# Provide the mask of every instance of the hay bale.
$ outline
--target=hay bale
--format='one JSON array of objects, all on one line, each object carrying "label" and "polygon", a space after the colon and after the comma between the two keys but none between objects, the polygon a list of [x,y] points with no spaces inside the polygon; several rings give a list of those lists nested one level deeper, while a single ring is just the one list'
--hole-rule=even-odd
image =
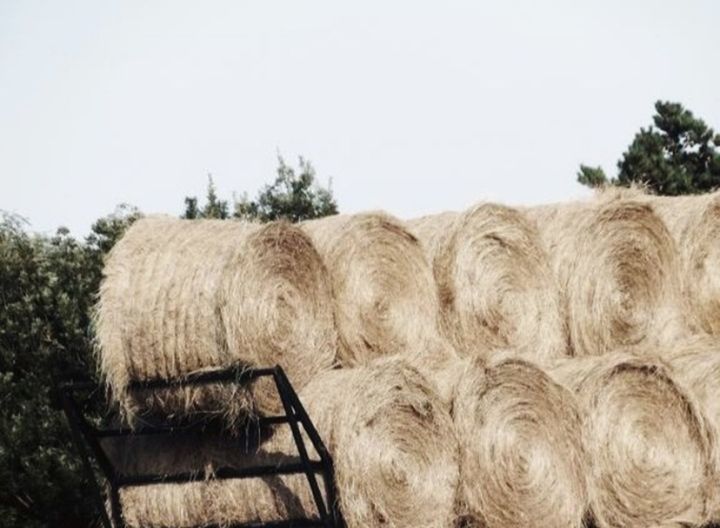
[{"label": "hay bale", "polygon": [[583,440],[591,462],[589,489],[592,513],[599,528],[632,526],[647,527],[676,523],[701,524],[707,520],[707,503],[712,472],[713,435],[694,397],[675,381],[671,367],[660,359],[623,353],[614,353],[603,356],[569,359],[554,367],[550,372],[553,377],[575,392],[583,413]]},{"label": "hay bale", "polygon": [[709,508],[711,520],[720,523],[720,369],[720,343],[714,338],[700,337],[679,342],[673,345],[666,357],[673,367],[677,379],[697,397],[703,413],[714,432],[715,475],[711,487],[712,495]]},{"label": "hay bale", "polygon": [[[452,527],[455,519],[454,506],[458,481],[457,443],[448,411],[418,372],[403,361],[385,360],[373,365],[322,373],[301,391],[300,397],[333,457],[340,508],[349,527]],[[184,466],[189,459],[207,475],[207,480],[191,484],[161,484],[127,489],[121,496],[130,527],[176,526],[182,528],[194,523],[201,525],[213,523],[227,524],[251,521],[268,521],[316,514],[308,486],[303,476],[221,481],[212,478],[212,470],[222,465],[238,466],[247,463],[247,451],[205,438],[194,453],[191,447],[175,452],[171,459],[160,463],[150,452],[143,463],[161,471]],[[260,445],[261,455],[267,460],[297,456],[288,426]],[[132,464],[137,468],[137,457]]]},{"label": "hay bale", "polygon": [[138,220],[112,250],[105,266],[96,321],[100,368],[113,394],[127,416],[158,413],[168,418],[199,414],[206,415],[226,414],[232,421],[253,410],[272,411],[280,405],[271,385],[259,382],[248,395],[243,389],[214,386],[182,390],[129,391],[130,382],[152,379],[178,379],[192,372],[233,365],[252,366],[282,365],[292,382],[300,388],[315,374],[334,365],[337,339],[331,306],[331,293],[323,263],[306,235],[290,224],[279,222],[261,225],[232,221],[197,220],[193,221],[154,217]]},{"label": "hay bale", "polygon": [[571,346],[576,355],[599,355],[622,347],[673,339],[682,332],[683,324],[678,307],[679,289],[677,251],[669,232],[650,204],[621,193],[608,193],[591,202],[579,202],[530,208],[526,212],[536,221],[549,254],[563,293]]},{"label": "hay bale", "polygon": [[340,506],[349,527],[378,526],[404,527],[409,526],[435,527],[452,526],[454,521],[454,505],[458,480],[458,447],[447,408],[436,395],[428,381],[406,362],[395,359],[384,359],[367,366],[330,372],[315,379],[301,393],[301,398],[334,459]]},{"label": "hay bale", "polygon": [[411,231],[422,241],[432,265],[440,296],[442,330],[461,354],[476,354],[482,346],[487,350],[510,349],[529,359],[540,360],[564,355],[568,348],[558,285],[534,224],[521,211],[502,205],[483,203],[469,209],[461,214],[445,213],[413,220],[408,223]]},{"label": "hay bale", "polygon": [[563,528],[580,528],[587,508],[586,460],[581,441],[581,420],[572,394],[554,382],[538,368],[523,360],[507,359],[487,367],[479,361],[465,362],[466,368],[460,371],[452,413],[461,448],[459,510],[468,524],[492,528],[523,528],[530,525]]},{"label": "hay bale", "polygon": [[379,357],[396,354],[415,354],[428,347],[428,342],[436,342],[438,337],[438,298],[432,274],[419,243],[399,221],[384,213],[366,213],[353,215],[339,215],[302,223],[302,228],[311,238],[322,257],[329,272],[334,292],[336,320],[340,341],[339,355],[345,365],[362,364]]},{"label": "hay bale", "polygon": [[681,278],[684,300],[689,308],[690,322],[696,331],[702,331],[715,335],[720,335],[720,192],[694,196],[672,197],[651,197],[650,201],[669,229],[678,247],[682,269]]},{"label": "hay bale", "polygon": [[[229,525],[235,522],[268,522],[276,520],[318,516],[311,503],[302,504],[296,493],[307,485],[304,475],[293,475],[235,480],[219,480],[214,477],[214,470],[223,467],[241,468],[253,464],[272,464],[284,461],[298,461],[296,457],[258,447],[256,439],[246,439],[206,431],[202,433],[182,434],[167,438],[155,436],[130,437],[125,439],[109,438],[101,440],[103,447],[122,475],[133,476],[145,474],[169,475],[192,471],[203,477],[200,481],[182,484],[157,484],[122,488],[119,494],[124,520],[128,528],[186,528],[211,524]],[[318,477],[322,490],[324,484],[322,478]]]}]

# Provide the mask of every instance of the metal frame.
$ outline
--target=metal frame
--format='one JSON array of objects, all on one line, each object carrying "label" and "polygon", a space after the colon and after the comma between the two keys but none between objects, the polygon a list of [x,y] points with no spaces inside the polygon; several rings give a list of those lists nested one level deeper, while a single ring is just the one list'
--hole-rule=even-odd
[{"label": "metal frame", "polygon": [[[300,518],[262,523],[254,522],[236,524],[229,528],[260,528],[307,527],[342,528],[346,525],[339,510],[335,486],[333,461],[320,436],[281,367],[251,369],[236,367],[220,370],[192,374],[180,380],[171,381],[158,379],[132,383],[130,389],[160,389],[216,383],[247,383],[261,377],[272,377],[284,410],[284,415],[257,418],[257,426],[285,424],[290,426],[294,442],[301,461],[253,465],[241,469],[226,467],[214,471],[214,479],[240,479],[274,475],[305,474],[320,519]],[[205,480],[204,474],[188,472],[171,475],[143,475],[123,476],[118,473],[100,444],[100,438],[139,435],[167,435],[177,432],[179,428],[168,425],[143,427],[134,430],[128,428],[100,429],[93,426],[85,416],[75,396],[78,392],[88,394],[99,387],[91,382],[69,381],[58,384],[58,394],[71,429],[73,440],[81,457],[84,470],[91,485],[104,528],[126,528],[118,491],[124,486],[140,486],[161,483],[179,483]],[[95,465],[109,485],[110,514],[106,509],[100,484],[96,478]],[[321,460],[310,459],[298,422],[302,426]],[[325,483],[325,496],[320,492],[316,473],[321,473]]]}]

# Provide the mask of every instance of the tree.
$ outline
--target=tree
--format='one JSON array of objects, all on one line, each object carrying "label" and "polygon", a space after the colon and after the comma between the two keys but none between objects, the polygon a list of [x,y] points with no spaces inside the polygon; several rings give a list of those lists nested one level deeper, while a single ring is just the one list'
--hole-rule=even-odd
[{"label": "tree", "polygon": [[640,130],[617,164],[618,176],[609,180],[602,169],[581,165],[578,175],[578,182],[591,187],[607,185],[629,186],[634,183],[643,184],[656,194],[671,195],[693,194],[708,192],[720,187],[720,154],[716,149],[720,144],[720,135],[715,135],[714,131],[680,104],[658,101],[655,105],[654,125]]},{"label": "tree", "polygon": [[70,237],[67,229],[61,228],[51,237],[27,234],[25,221],[8,215],[0,217],[0,355],[0,516],[0,527],[90,526],[96,518],[95,504],[90,501],[90,487],[82,472],[64,418],[53,406],[53,376],[64,371],[84,372],[92,378],[95,373],[92,346],[91,319],[101,277],[103,257],[125,230],[140,214],[134,209],[125,207],[95,223],[92,234],[83,242]]},{"label": "tree", "polygon": [[214,219],[227,219],[229,216],[229,211],[228,202],[218,198],[212,175],[208,174],[208,187],[205,206],[201,209],[198,206],[198,201],[196,197],[185,197],[185,211],[181,217],[187,219],[207,218]]},{"label": "tree", "polygon": [[311,163],[300,156],[298,173],[279,156],[278,161],[277,177],[272,185],[266,185],[255,201],[249,201],[246,194],[241,200],[236,202],[234,216],[241,218],[256,218],[262,221],[268,221],[283,219],[294,222],[331,215],[338,212],[337,204],[332,194],[331,187],[325,188],[319,186],[315,181],[316,173]]},{"label": "tree", "polygon": [[[316,173],[311,163],[299,157],[299,171],[286,164],[283,158],[279,156],[278,161],[277,175],[273,183],[264,187],[258,194],[256,200],[250,200],[246,192],[241,195],[240,199],[234,199],[233,218],[264,221],[283,219],[294,222],[335,214],[339,211],[329,185],[327,189],[316,184]],[[181,217],[186,219],[207,218],[228,218],[228,202],[218,198],[214,184],[210,176],[205,206],[200,208],[196,197],[185,197],[185,209]]]}]

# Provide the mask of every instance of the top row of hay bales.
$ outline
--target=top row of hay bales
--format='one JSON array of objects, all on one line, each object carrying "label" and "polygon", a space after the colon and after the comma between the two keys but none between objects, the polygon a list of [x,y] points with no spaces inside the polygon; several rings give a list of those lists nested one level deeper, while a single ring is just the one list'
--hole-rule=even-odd
[{"label": "top row of hay bales", "polygon": [[[399,352],[425,358],[447,352],[442,336],[462,355],[508,349],[537,362],[559,357],[603,354],[625,346],[665,342],[691,332],[720,332],[720,194],[678,199],[649,197],[634,190],[606,192],[592,201],[519,209],[484,203],[461,213],[445,213],[402,223],[385,214],[342,215],[303,223],[301,227],[278,222],[263,226],[233,221],[185,221],[153,217],[138,221],[120,241],[107,261],[96,325],[102,371],[129,415],[138,403],[126,393],[131,380],[178,377],[189,372],[236,363],[252,365],[283,364],[294,383],[302,386],[315,374],[339,362],[348,366]],[[170,407],[217,409],[210,401],[201,401],[198,394],[184,394],[181,401],[170,402]],[[163,409],[164,399],[156,394],[142,406]],[[269,395],[258,394],[251,405],[267,406]]]},{"label": "top row of hay bales", "polygon": [[511,348],[539,361],[563,355],[579,356],[604,354],[627,346],[664,343],[695,333],[720,335],[720,193],[678,198],[649,196],[636,189],[602,191],[592,200],[517,209],[485,203],[463,212],[433,215],[408,222],[409,229],[423,241],[440,291],[443,330],[460,352],[482,346],[494,349]]}]

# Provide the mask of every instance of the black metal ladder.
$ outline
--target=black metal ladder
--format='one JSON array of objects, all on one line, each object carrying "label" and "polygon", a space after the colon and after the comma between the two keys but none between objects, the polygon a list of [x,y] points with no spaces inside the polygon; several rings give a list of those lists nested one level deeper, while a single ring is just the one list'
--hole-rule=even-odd
[{"label": "black metal ladder", "polygon": [[[311,527],[340,528],[345,526],[339,507],[335,486],[333,461],[320,436],[281,367],[277,366],[270,368],[257,368],[253,369],[236,367],[192,374],[180,380],[167,380],[155,379],[131,384],[132,389],[163,389],[219,383],[248,384],[261,377],[272,377],[285,413],[279,416],[259,417],[256,422],[260,426],[288,424],[301,461],[283,461],[272,464],[258,464],[240,468],[222,467],[213,472],[213,479],[240,479],[278,475],[305,474],[319,518],[301,518],[264,522],[248,522],[232,525],[232,528],[254,528]],[[58,384],[58,393],[87,477],[91,483],[104,528],[126,528],[118,491],[125,486],[139,486],[163,483],[183,483],[206,480],[203,474],[195,472],[186,472],[169,475],[148,474],[127,476],[119,474],[101,445],[101,438],[148,435],[170,435],[178,430],[173,425],[147,426],[133,430],[129,428],[96,428],[89,422],[76,398],[77,393],[89,393],[99,388],[92,382],[66,381]],[[106,508],[94,466],[98,468],[108,484],[109,514]],[[303,428],[320,459],[314,460],[310,458],[299,424]],[[317,476],[318,472],[323,476],[325,493],[320,492]]]}]

